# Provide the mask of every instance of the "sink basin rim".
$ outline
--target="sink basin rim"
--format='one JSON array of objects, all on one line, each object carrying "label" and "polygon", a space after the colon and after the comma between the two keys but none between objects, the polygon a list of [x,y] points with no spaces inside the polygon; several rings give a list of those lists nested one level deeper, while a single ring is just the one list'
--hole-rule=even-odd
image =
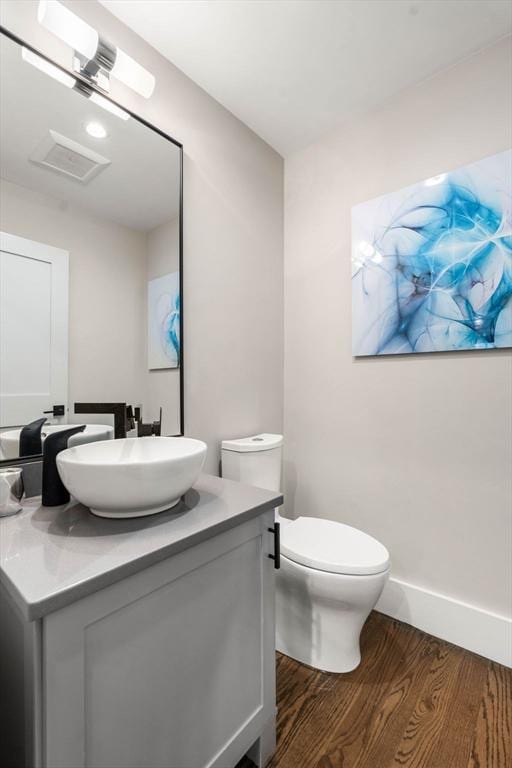
[{"label": "sink basin rim", "polygon": [[[121,438],[109,441],[83,444],[71,447],[61,452],[58,456],[57,461],[94,468],[148,465],[154,466],[171,462],[177,462],[203,453],[207,447],[204,442],[193,438],[182,437],[148,436],[149,437]],[[186,452],[171,452],[166,455],[157,455],[156,451],[168,448],[178,447],[174,441],[180,441],[181,445],[187,448]],[[146,441],[151,441],[156,453],[145,455],[141,453],[143,445],[147,445]],[[118,455],[124,446],[136,449],[131,455],[126,456]]]}]

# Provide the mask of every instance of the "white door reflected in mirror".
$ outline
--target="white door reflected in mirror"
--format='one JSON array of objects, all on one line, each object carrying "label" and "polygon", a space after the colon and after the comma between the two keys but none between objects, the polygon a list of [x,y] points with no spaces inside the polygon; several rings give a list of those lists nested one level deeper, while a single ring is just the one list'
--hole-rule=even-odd
[{"label": "white door reflected in mirror", "polygon": [[38,418],[54,403],[68,403],[68,252],[62,249],[0,231],[0,353],[1,357],[0,376],[0,429],[28,423]]}]

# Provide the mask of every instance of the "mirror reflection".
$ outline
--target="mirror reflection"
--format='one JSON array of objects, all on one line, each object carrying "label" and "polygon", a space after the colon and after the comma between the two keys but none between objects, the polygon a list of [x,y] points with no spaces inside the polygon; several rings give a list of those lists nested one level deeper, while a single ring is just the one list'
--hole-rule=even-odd
[{"label": "mirror reflection", "polygon": [[0,99],[0,460],[39,453],[46,434],[72,424],[85,424],[87,429],[70,439],[70,444],[106,438],[154,434],[175,435],[181,432],[180,192],[181,188],[181,148],[171,140],[94,94],[77,91],[77,81],[2,35],[0,51]]}]

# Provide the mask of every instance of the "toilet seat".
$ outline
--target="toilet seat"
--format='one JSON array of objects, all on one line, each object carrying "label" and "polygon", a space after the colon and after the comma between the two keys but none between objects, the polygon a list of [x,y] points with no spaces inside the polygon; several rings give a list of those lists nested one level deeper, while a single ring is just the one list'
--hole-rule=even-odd
[{"label": "toilet seat", "polygon": [[281,528],[281,552],[283,556],[306,567],[331,573],[350,575],[371,575],[385,572],[390,566],[389,553],[383,545],[371,536],[357,529],[339,522],[317,518],[300,517]]}]

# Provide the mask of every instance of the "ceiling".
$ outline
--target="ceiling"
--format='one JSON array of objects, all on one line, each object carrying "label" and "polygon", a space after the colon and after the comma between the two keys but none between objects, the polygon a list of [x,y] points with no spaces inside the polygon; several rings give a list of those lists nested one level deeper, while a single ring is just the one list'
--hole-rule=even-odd
[{"label": "ceiling", "polygon": [[[22,59],[20,45],[3,38],[0,50],[0,171],[2,178],[58,200],[72,203],[93,214],[136,230],[148,231],[176,216],[179,211],[180,173],[180,152],[174,144],[132,118],[124,121],[94,104],[77,92],[64,86]],[[35,164],[29,157],[49,133],[50,129],[109,159],[111,163],[86,185],[57,171]],[[109,134],[106,138],[95,139],[86,134],[85,125],[91,121],[100,122]]]},{"label": "ceiling", "polygon": [[214,0],[99,0],[107,9],[128,25],[284,156],[308,144],[337,125],[382,103],[398,92],[451,65],[510,32],[512,28],[512,2],[504,0]]}]

